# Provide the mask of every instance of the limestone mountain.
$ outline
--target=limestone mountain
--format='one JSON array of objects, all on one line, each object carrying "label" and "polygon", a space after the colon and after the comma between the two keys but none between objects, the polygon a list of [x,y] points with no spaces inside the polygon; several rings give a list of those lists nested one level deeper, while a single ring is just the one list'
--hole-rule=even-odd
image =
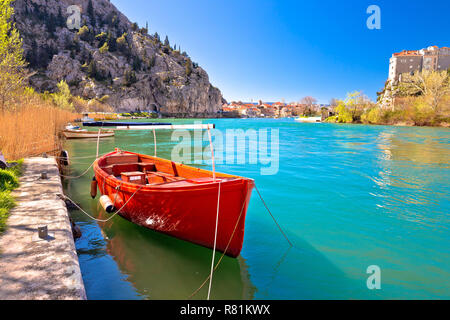
[{"label": "limestone mountain", "polygon": [[[187,54],[170,45],[168,39],[162,43],[157,33],[149,36],[147,28],[139,28],[136,23],[132,23],[108,0],[16,0],[14,4],[15,12],[15,23],[23,38],[23,46],[29,66],[36,73],[30,80],[30,84],[39,91],[55,91],[57,82],[64,80],[69,84],[72,94],[88,99],[102,99],[119,111],[150,110],[157,111],[164,115],[184,117],[191,116],[211,116],[217,114],[224,102],[221,91],[210,84],[208,74],[189,58]],[[81,28],[70,30],[67,23],[70,13],[66,10],[73,5],[78,5],[81,13]]]}]

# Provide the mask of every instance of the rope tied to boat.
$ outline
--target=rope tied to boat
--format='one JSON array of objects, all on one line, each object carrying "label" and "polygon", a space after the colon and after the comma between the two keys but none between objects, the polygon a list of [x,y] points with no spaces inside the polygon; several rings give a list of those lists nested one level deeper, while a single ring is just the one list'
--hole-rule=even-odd
[{"label": "rope tied to boat", "polygon": [[[98,219],[94,217],[85,211],[77,204],[71,199],[67,196],[66,195],[62,195],[60,196],[68,200],[73,204],[82,212],[90,218],[98,222],[107,222],[109,221],[122,211],[125,207],[131,200],[145,185],[141,185],[131,196],[119,210],[115,212],[112,216],[107,219]],[[118,192],[116,195],[117,196]]]},{"label": "rope tied to boat", "polygon": [[89,172],[89,171],[94,164],[97,159],[95,159],[91,164],[81,175],[77,176],[68,176],[61,174],[59,174],[59,176],[64,178],[67,179],[77,179],[82,177]]},{"label": "rope tied to boat", "polygon": [[263,204],[272,218],[275,223],[280,231],[283,235],[291,247],[293,246],[293,245],[277,221],[274,216],[271,212],[263,198],[258,189],[255,183],[255,189],[257,192]]},{"label": "rope tied to boat", "polygon": [[219,181],[218,186],[218,190],[217,209],[216,218],[215,231],[214,238],[213,253],[212,257],[211,266],[209,286],[207,300],[210,300],[210,295],[212,283],[214,268],[214,264],[216,248],[217,240],[218,223],[219,215],[220,202],[221,188],[221,181]]},{"label": "rope tied to boat", "polygon": [[[249,192],[247,192],[247,194],[243,203],[239,216],[237,220],[234,228],[227,245],[220,258],[216,264],[213,270],[214,271],[216,271],[225,255],[233,238],[238,225],[240,220],[242,216],[243,210],[248,199]],[[290,247],[293,247],[293,245],[286,235],[283,231],[281,227],[278,223],[268,207],[265,202],[255,184],[255,188],[261,200],[269,213],[281,232],[284,236],[290,245]],[[204,281],[200,286],[200,287],[193,292],[188,298],[188,300],[194,297],[204,286],[208,281],[208,280],[212,281],[212,271],[210,274]],[[209,291],[208,293],[208,301],[209,299]]]},{"label": "rope tied to boat", "polygon": [[[230,245],[238,226],[242,216],[246,202],[247,202],[249,194],[248,190],[239,215],[233,230],[231,234],[228,242],[220,258],[216,264],[214,268],[214,271],[216,271],[224,257]],[[209,279],[210,281],[211,273],[204,281],[200,286],[200,287],[193,292],[188,298],[188,300],[195,296],[204,286],[208,281]]]}]

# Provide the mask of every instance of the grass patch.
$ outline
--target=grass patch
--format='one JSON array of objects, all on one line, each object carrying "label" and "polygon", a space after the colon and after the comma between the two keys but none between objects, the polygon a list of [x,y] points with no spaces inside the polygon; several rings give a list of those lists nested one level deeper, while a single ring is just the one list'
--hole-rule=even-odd
[{"label": "grass patch", "polygon": [[4,232],[6,228],[6,223],[8,216],[10,210],[16,206],[15,200],[10,192],[19,186],[19,182],[18,177],[22,174],[23,166],[23,160],[19,160],[17,166],[4,170],[0,169],[0,233]]}]

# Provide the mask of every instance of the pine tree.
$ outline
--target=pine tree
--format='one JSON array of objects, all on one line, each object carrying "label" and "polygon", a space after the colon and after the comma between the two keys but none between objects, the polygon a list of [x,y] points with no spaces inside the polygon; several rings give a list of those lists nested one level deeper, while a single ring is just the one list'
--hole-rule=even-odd
[{"label": "pine tree", "polygon": [[55,18],[53,14],[50,14],[48,18],[45,21],[47,29],[48,33],[49,31],[50,36],[53,36],[56,30],[55,22]]},{"label": "pine tree", "polygon": [[186,75],[189,77],[192,73],[192,61],[188,58],[186,61],[185,67]]},{"label": "pine tree", "polygon": [[164,46],[169,47],[170,45],[170,43],[167,34],[166,37],[164,41]]},{"label": "pine tree", "polygon": [[35,39],[33,39],[30,48],[31,46],[30,51],[28,51],[26,59],[31,67],[37,67],[38,61],[38,49],[37,44]]},{"label": "pine tree", "polygon": [[127,70],[125,73],[124,85],[129,87],[137,81],[135,72],[132,70]]},{"label": "pine tree", "polygon": [[133,61],[133,70],[138,71],[141,69],[142,63],[139,57],[137,56],[136,56]]},{"label": "pine tree", "polygon": [[65,23],[65,19],[63,15],[62,14],[61,8],[60,6],[58,10],[57,21],[57,26],[60,27],[64,27]]},{"label": "pine tree", "polygon": [[115,39],[111,32],[112,31],[109,31],[107,37],[107,42],[109,47],[109,51],[112,52],[118,51],[117,50],[117,39]]},{"label": "pine tree", "polygon": [[95,12],[93,6],[92,0],[89,0],[87,8],[87,12],[91,22],[92,26],[95,27],[96,23],[95,16]]},{"label": "pine tree", "polygon": [[89,63],[87,72],[89,77],[94,78],[98,77],[97,76],[97,69],[96,64],[94,60],[90,60],[92,61]]}]

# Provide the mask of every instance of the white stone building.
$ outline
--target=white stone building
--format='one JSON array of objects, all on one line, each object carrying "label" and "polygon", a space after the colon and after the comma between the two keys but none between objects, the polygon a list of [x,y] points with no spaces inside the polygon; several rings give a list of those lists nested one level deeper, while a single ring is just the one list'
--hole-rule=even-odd
[{"label": "white stone building", "polygon": [[389,74],[389,79],[391,82],[401,80],[401,74],[406,73],[411,73],[417,71],[427,70],[440,71],[450,69],[450,48],[446,47],[439,48],[436,46],[431,46],[427,48],[419,50],[405,50],[398,53],[394,53],[390,59]]}]

